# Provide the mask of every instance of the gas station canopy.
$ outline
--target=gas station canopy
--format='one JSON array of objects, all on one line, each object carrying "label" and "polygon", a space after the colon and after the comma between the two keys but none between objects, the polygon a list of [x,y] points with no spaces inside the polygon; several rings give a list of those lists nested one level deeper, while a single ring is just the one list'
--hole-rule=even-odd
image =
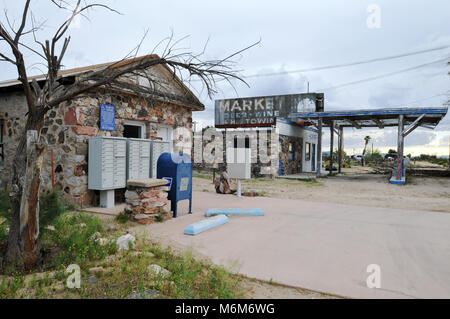
[{"label": "gas station canopy", "polygon": [[316,126],[320,118],[324,127],[330,127],[332,122],[334,127],[353,127],[360,129],[363,127],[377,127],[381,129],[387,127],[398,126],[399,115],[403,115],[403,125],[411,125],[434,129],[440,121],[446,115],[448,107],[430,108],[421,108],[399,108],[369,109],[342,111],[320,112],[291,113],[289,117],[291,121],[296,122],[311,123]]},{"label": "gas station canopy", "polygon": [[[291,113],[288,118],[294,122],[304,125],[313,125],[317,127],[319,132],[318,145],[319,154],[322,154],[322,127],[330,127],[330,154],[334,153],[333,142],[335,131],[338,135],[339,141],[338,161],[339,163],[339,173],[341,168],[343,149],[343,136],[345,127],[353,127],[359,129],[366,127],[377,127],[381,129],[388,127],[398,127],[397,150],[397,163],[394,169],[392,177],[390,181],[391,184],[404,184],[406,180],[406,168],[404,164],[404,139],[418,127],[434,129],[445,116],[448,111],[448,107],[432,108],[420,108],[410,108],[372,109],[345,111],[319,112],[309,112]],[[330,173],[333,171],[333,156],[331,154],[329,167]],[[318,176],[320,176],[321,163],[318,163]],[[317,159],[321,161],[321,155]]]}]

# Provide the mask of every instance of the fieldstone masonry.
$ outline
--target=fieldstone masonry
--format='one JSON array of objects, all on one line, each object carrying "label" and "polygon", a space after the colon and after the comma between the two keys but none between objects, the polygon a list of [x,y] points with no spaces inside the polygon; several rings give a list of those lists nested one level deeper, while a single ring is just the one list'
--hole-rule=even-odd
[{"label": "fieldstone masonry", "polygon": [[[75,98],[48,112],[40,135],[47,140],[49,148],[44,161],[41,190],[45,192],[52,188],[51,154],[53,150],[55,174],[55,184],[63,189],[67,198],[79,206],[98,204],[98,192],[88,190],[88,139],[92,136],[108,136],[119,137],[123,136],[125,120],[131,120],[142,121],[146,123],[147,139],[157,139],[158,130],[161,125],[170,126],[175,130],[180,127],[185,128],[190,132],[192,127],[192,109],[182,105],[140,98],[130,94],[110,95],[106,96],[93,93],[91,95]],[[1,105],[0,118],[4,120],[4,126],[5,162],[0,164],[0,179],[9,184],[12,164],[19,136],[22,132],[25,123],[26,103],[22,94],[16,93],[1,94],[0,101]],[[116,131],[99,131],[100,103],[113,104],[116,108]]]},{"label": "fieldstone masonry", "polygon": [[128,188],[125,194],[127,207],[125,212],[130,215],[130,219],[136,221],[141,224],[150,224],[158,220],[162,221],[170,219],[170,203],[167,198],[168,194],[165,190],[166,180],[152,179],[147,179],[145,180],[130,180],[127,182]]}]

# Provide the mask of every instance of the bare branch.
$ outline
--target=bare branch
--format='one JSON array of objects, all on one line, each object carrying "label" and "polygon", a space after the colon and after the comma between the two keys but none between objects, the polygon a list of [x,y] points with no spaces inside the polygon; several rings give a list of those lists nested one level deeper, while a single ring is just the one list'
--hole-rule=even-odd
[{"label": "bare branch", "polygon": [[0,61],[8,62],[13,64],[16,65],[17,65],[15,61],[5,55],[1,53],[0,52],[0,57],[3,59],[0,59]]},{"label": "bare branch", "polygon": [[26,3],[23,12],[21,25],[16,33],[14,40],[14,42],[16,45],[17,46],[19,42],[19,40],[25,27],[26,23],[26,19],[27,19],[30,2],[32,0],[26,0]]}]

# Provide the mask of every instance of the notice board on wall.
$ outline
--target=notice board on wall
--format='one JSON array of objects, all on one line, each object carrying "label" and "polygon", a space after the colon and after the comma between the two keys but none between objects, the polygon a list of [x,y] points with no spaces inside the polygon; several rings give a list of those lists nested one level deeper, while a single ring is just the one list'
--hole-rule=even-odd
[{"label": "notice board on wall", "polygon": [[101,130],[114,131],[115,129],[115,106],[107,104],[101,104],[100,107],[100,128]]}]

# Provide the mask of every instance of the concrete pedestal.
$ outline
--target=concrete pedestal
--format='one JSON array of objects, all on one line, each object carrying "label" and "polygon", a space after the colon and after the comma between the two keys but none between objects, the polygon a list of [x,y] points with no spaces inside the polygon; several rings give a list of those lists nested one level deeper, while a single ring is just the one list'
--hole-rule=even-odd
[{"label": "concrete pedestal", "polygon": [[103,191],[100,191],[100,207],[103,208],[113,208],[115,205],[115,191],[113,190],[107,190]]}]

